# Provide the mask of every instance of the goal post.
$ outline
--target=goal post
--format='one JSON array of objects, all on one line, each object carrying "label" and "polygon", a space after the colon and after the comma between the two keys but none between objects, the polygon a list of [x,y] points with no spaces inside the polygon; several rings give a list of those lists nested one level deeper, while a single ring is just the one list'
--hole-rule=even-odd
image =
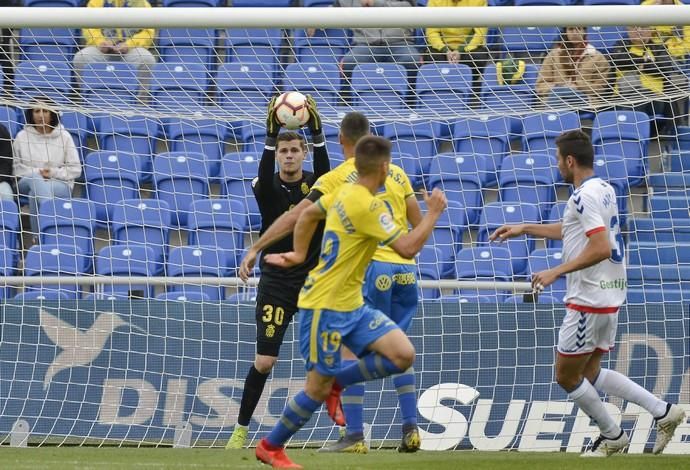
[{"label": "goal post", "polygon": [[[332,168],[344,160],[337,130],[347,111],[364,112],[373,132],[393,141],[393,161],[407,172],[424,210],[421,192],[441,187],[451,202],[416,261],[420,304],[409,334],[417,350],[416,371],[419,420],[424,451],[458,449],[580,452],[596,435],[596,428],[552,378],[554,350],[563,313],[564,278],[536,297],[531,292],[530,275],[561,263],[560,241],[524,237],[502,244],[489,242],[490,233],[504,223],[557,222],[572,191],[557,171],[555,139],[563,130],[584,129],[594,141],[594,172],[615,186],[620,217],[610,229],[622,231],[613,255],[627,263],[628,301],[620,312],[617,346],[605,362],[665,399],[690,409],[690,325],[687,313],[690,288],[690,137],[685,26],[690,26],[690,6],[603,6],[458,8],[2,8],[0,30],[13,29],[0,43],[10,43],[13,67],[0,76],[0,120],[15,144],[14,158],[29,165],[39,148],[23,143],[34,108],[53,111],[73,145],[50,143],[77,155],[79,176],[66,177],[70,196],[40,202],[35,213],[26,194],[0,204],[0,445],[16,442],[26,429],[31,444],[224,446],[236,421],[244,378],[254,359],[256,287],[260,269],[246,285],[237,276],[237,265],[262,228],[252,188],[264,144],[265,106],[274,94],[294,90],[315,96],[322,118]],[[275,425],[288,398],[302,387],[305,373],[293,324],[249,429],[254,444]],[[389,380],[366,385],[365,418],[373,447],[395,446],[401,436],[395,388]],[[562,43],[567,26],[584,26],[589,47],[578,51],[592,63],[587,77],[565,81],[546,76],[544,64],[549,52]],[[83,29],[154,31],[142,41],[142,58],[129,62],[116,53],[88,60]],[[635,405],[608,398],[606,405],[632,436],[630,454],[650,451],[654,438],[652,418]],[[454,46],[464,59],[450,64],[445,48],[433,55],[429,28],[464,28],[481,38],[482,55]],[[312,447],[339,436],[322,411],[293,439],[292,446]],[[352,58],[361,28],[388,28],[390,42],[407,48],[379,50]],[[690,423],[683,423],[666,453],[689,454]],[[638,25],[649,49],[639,63],[625,55]],[[304,168],[313,170],[312,135],[301,129],[309,148]],[[625,289],[626,280],[601,279],[601,289]]]}]

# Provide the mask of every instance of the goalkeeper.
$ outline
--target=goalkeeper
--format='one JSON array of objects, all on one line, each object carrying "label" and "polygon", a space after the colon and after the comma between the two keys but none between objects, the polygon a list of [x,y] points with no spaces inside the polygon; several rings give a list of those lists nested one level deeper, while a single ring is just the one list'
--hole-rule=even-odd
[{"label": "goalkeeper", "polygon": [[[243,447],[247,438],[248,426],[263,391],[267,379],[277,359],[284,335],[297,309],[297,297],[308,272],[317,264],[322,230],[322,223],[310,245],[305,263],[291,268],[282,268],[264,263],[264,256],[269,253],[291,251],[293,244],[292,233],[263,250],[260,265],[262,273],[258,288],[256,302],[256,315],[257,335],[255,360],[245,379],[239,414],[233,433],[226,446],[227,449],[239,449]],[[296,132],[279,133],[280,127],[274,112],[275,97],[269,102],[266,121],[267,135],[257,177],[252,182],[253,190],[262,218],[261,234],[280,216],[291,209],[307,196],[311,187],[319,177],[329,171],[330,166],[320,117],[313,97],[307,96],[310,117],[308,123],[314,145],[314,173],[302,170],[302,164],[307,154],[306,141]],[[276,158],[280,172],[274,173]]]}]

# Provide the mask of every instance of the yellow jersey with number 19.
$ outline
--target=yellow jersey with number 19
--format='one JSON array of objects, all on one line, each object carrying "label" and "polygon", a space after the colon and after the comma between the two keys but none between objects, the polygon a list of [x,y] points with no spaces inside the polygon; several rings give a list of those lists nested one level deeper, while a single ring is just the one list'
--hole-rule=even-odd
[{"label": "yellow jersey with number 19", "polygon": [[323,210],[327,212],[319,263],[308,275],[298,299],[298,307],[306,309],[325,309],[346,312],[354,311],[363,305],[362,286],[367,268],[380,243],[387,245],[393,242],[407,231],[396,225],[384,203],[372,195],[367,188],[358,184],[346,183],[335,192],[323,196],[315,203]]}]

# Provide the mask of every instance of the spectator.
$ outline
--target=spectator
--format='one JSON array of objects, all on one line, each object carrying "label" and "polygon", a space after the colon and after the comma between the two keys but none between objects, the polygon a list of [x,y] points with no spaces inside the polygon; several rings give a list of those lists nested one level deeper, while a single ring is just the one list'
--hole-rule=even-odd
[{"label": "spectator", "polygon": [[[471,67],[473,76],[473,90],[478,94],[481,89],[482,71],[491,58],[487,45],[486,39],[488,28],[484,27],[473,28],[469,27],[458,27],[456,28],[426,28],[426,34],[429,58],[434,61],[465,64]],[[427,7],[487,7],[487,0],[429,0]]]},{"label": "spectator", "polygon": [[641,26],[632,26],[628,28],[628,38],[619,42],[611,54],[612,65],[615,72],[614,92],[620,97],[628,101],[633,109],[644,112],[651,116],[662,115],[671,119],[662,126],[662,132],[675,135],[675,126],[681,124],[681,120],[686,113],[688,83],[686,78],[664,45],[653,41],[654,31],[653,27]]},{"label": "spectator", "polygon": [[[654,27],[653,41],[658,44],[664,44],[670,54],[675,60],[680,61],[684,60],[686,55],[690,52],[690,24],[683,26],[658,26]],[[685,5],[681,0],[643,0],[640,5]]]},{"label": "spectator", "polygon": [[14,200],[15,194],[13,172],[13,158],[12,141],[10,133],[4,125],[0,123],[0,199],[5,200],[5,199]]},{"label": "spectator", "polygon": [[[103,29],[82,29],[86,47],[75,54],[74,61],[75,73],[78,77],[86,64],[98,62],[114,61],[118,60],[134,64],[139,68],[139,77],[142,91],[147,88],[151,73],[151,69],[157,61],[149,49],[154,45],[155,29],[125,29],[121,28]],[[89,0],[87,7],[91,8],[128,7],[152,8],[147,0]]]},{"label": "spectator", "polygon": [[69,198],[76,178],[81,174],[81,167],[77,151],[71,135],[60,123],[58,114],[51,107],[49,102],[39,103],[33,108],[26,111],[26,125],[17,135],[14,142],[14,174],[19,179],[18,186],[19,193],[29,197],[31,214],[31,226],[35,237],[39,231],[37,216],[39,204],[42,200],[56,198]]},{"label": "spectator", "polygon": [[[353,45],[349,53],[342,58],[342,66],[348,83],[356,65],[364,63],[379,62],[394,62],[405,66],[408,72],[408,78],[413,79],[417,69],[420,56],[419,52],[414,45],[414,39],[413,28],[355,28],[353,32]],[[415,0],[336,0],[334,6],[339,7],[408,7],[415,6]]]},{"label": "spectator", "polygon": [[549,52],[542,63],[536,85],[537,94],[546,101],[554,88],[566,88],[585,95],[591,104],[601,103],[606,97],[610,89],[609,80],[610,65],[604,55],[587,42],[586,31],[584,27],[575,26],[565,28],[562,32],[560,40]]}]

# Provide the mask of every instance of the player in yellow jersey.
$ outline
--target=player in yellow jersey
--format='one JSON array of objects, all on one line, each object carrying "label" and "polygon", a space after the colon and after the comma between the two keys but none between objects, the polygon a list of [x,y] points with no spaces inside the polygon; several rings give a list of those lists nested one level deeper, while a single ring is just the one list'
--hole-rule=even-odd
[{"label": "player in yellow jersey", "polygon": [[[357,182],[343,185],[337,192],[326,195],[300,215],[294,234],[294,252],[267,255],[265,261],[285,268],[304,262],[310,241],[319,221],[326,220],[319,264],[310,272],[298,300],[300,320],[300,347],[308,371],[304,390],[289,401],[279,421],[268,436],[261,441],[255,450],[258,459],[277,468],[302,468],[290,461],[284,451],[284,443],[301,428],[329,395],[335,381],[342,387],[403,372],[413,364],[415,355],[414,347],[399,327],[383,313],[365,304],[362,294],[362,286],[367,268],[380,243],[389,246],[404,258],[411,259],[420,251],[446,205],[445,195],[437,188],[427,199],[428,212],[409,234],[393,220],[385,204],[374,196],[385,182],[389,172],[391,144],[387,139],[366,135],[357,144],[355,150],[355,165],[358,175]],[[361,358],[356,364],[341,369],[341,345],[346,346]]]}]

